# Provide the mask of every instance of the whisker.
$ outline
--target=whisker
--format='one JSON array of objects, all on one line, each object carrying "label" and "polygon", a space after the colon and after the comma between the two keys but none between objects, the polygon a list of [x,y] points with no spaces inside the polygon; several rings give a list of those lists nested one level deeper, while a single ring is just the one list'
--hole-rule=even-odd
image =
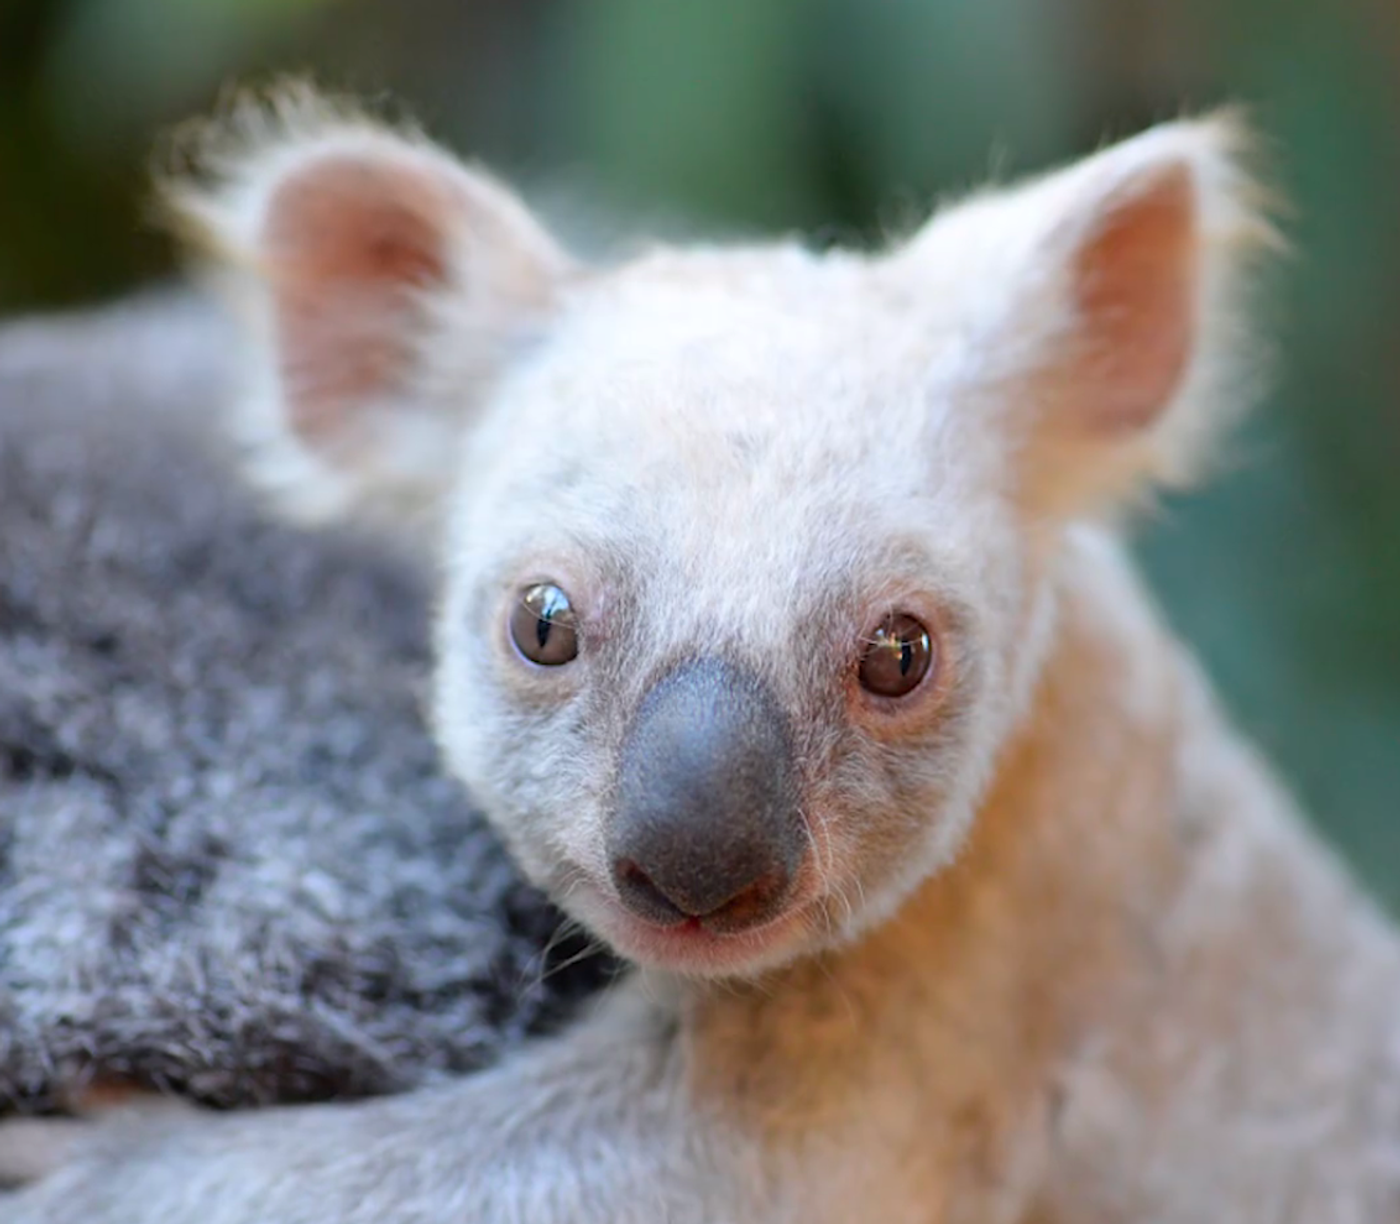
[{"label": "whisker", "polygon": [[541,974],[540,981],[541,985],[554,975],[586,960],[605,952],[607,946],[600,940],[595,938],[590,940],[586,946],[577,953],[557,965],[550,966]]}]

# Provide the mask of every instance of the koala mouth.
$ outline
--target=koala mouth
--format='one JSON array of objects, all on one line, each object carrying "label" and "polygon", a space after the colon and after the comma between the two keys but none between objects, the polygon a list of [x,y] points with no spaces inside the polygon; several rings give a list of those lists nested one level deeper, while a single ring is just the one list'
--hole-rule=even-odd
[{"label": "koala mouth", "polygon": [[706,919],[688,917],[669,925],[660,925],[637,917],[618,902],[598,898],[602,903],[590,918],[590,924],[622,956],[642,966],[697,977],[730,977],[750,975],[793,958],[806,946],[813,924],[810,918],[811,904],[795,900],[760,925],[721,931]]}]

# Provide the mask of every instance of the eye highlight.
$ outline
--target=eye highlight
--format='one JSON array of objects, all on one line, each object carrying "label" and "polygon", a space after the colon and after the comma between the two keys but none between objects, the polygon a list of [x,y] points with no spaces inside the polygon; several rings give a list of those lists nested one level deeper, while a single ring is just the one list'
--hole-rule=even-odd
[{"label": "eye highlight", "polygon": [[876,629],[867,643],[859,664],[858,677],[863,688],[875,695],[890,698],[901,698],[914,691],[932,670],[934,650],[931,633],[919,620],[906,614],[892,614]]},{"label": "eye highlight", "polygon": [[578,654],[578,630],[576,614],[566,593],[553,583],[539,583],[527,588],[511,612],[509,623],[510,636],[516,648],[524,658],[540,666],[559,666],[571,662]]}]

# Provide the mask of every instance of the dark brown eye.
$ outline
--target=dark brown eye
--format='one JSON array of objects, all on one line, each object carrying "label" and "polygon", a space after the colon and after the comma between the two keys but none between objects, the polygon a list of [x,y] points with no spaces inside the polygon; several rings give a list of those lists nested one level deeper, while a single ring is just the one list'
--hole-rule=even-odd
[{"label": "dark brown eye", "polygon": [[576,615],[565,592],[551,583],[540,583],[526,589],[511,613],[509,625],[511,637],[516,647],[525,658],[542,666],[559,666],[572,661],[578,653],[578,639]]},{"label": "dark brown eye", "polygon": [[911,616],[896,613],[880,625],[868,643],[859,665],[859,681],[867,691],[883,697],[900,698],[912,692],[930,671],[933,660],[932,638],[925,626]]}]

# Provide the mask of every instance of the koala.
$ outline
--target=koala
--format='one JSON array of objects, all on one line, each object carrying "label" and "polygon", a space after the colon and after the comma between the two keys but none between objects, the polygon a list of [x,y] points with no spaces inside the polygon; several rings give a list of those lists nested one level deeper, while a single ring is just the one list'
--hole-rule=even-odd
[{"label": "koala", "polygon": [[[1251,272],[1277,244],[1242,122],[1229,113],[1165,123],[1063,168],[953,202],[879,252],[813,252],[794,241],[644,247],[602,267],[575,258],[502,183],[426,140],[303,90],[240,106],[206,133],[170,199],[243,326],[237,430],[253,481],[298,522],[361,518],[425,557],[439,573],[434,724],[443,754],[532,881],[636,968],[575,1025],[449,1085],[370,1102],[112,1122],[63,1136],[44,1175],[3,1204],[7,1224],[426,1224],[818,1224],[1395,1223],[1400,1220],[1400,940],[1226,716],[1134,572],[1121,536],[1136,504],[1202,471],[1257,383],[1259,345],[1248,325]],[[34,1125],[0,1134],[34,1163]]]}]

